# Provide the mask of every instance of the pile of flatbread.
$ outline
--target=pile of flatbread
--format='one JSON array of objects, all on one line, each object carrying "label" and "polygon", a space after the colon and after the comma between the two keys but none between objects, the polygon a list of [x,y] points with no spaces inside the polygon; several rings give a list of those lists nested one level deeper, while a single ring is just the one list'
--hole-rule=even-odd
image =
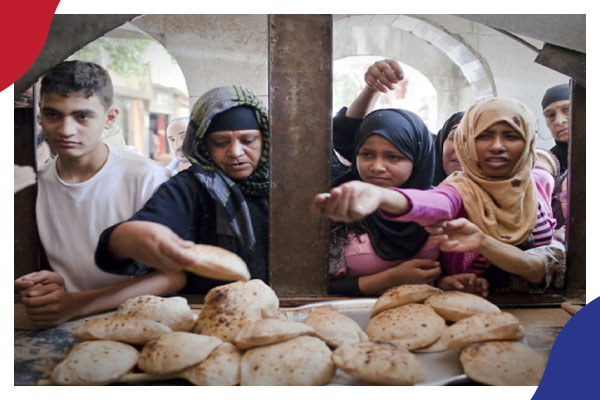
[{"label": "pile of flatbread", "polygon": [[416,352],[457,351],[466,374],[475,381],[496,385],[538,385],[546,364],[544,358],[518,341],[524,336],[523,328],[517,319],[481,297],[461,292],[445,292],[427,285],[404,285],[390,289],[378,298],[371,311],[369,321],[364,331],[355,321],[328,305],[303,310],[306,318],[301,322],[292,314],[279,310],[279,300],[271,288],[260,280],[248,280],[218,286],[209,291],[199,315],[193,311],[182,297],[163,298],[149,295],[133,298],[119,306],[114,316],[87,320],[74,330],[74,337],[82,341],[74,346],[63,361],[55,367],[51,377],[55,383],[63,385],[98,385],[119,382],[139,382],[167,379],[184,379],[195,385],[322,385],[331,382],[338,368],[365,383],[397,385],[410,385],[425,381],[428,372]]},{"label": "pile of flatbread", "polygon": [[[413,384],[424,380],[426,373],[420,361],[413,353],[439,352],[448,350],[460,352],[460,361],[467,376],[478,382],[493,385],[538,385],[543,375],[546,359],[519,341],[524,337],[524,330],[518,319],[511,314],[502,311],[496,306],[482,297],[467,293],[455,291],[444,292],[428,285],[403,285],[388,290],[378,298],[371,311],[370,318],[365,330],[371,344],[355,344],[338,349],[333,354],[337,366],[353,376],[372,383]],[[373,355],[376,350],[388,355],[391,351],[390,345],[404,351],[401,361],[403,365],[396,378],[386,376],[394,362],[386,364],[382,361],[386,356],[379,356],[377,368],[372,359],[365,356],[367,348]],[[388,347],[375,350],[376,345]],[[400,355],[396,356],[395,362],[397,366]],[[336,355],[343,350],[343,355],[336,358]]]},{"label": "pile of flatbread", "polygon": [[[261,279],[236,282],[216,287],[206,295],[204,305],[199,315],[190,308],[185,298],[179,297],[165,298],[149,295],[132,298],[119,306],[114,316],[86,320],[74,329],[74,337],[80,341],[54,369],[50,377],[54,383],[62,385],[99,385],[117,382],[140,382],[167,379],[185,379],[195,385],[319,385],[329,383],[336,371],[328,345],[318,335],[316,330],[307,324],[285,318],[279,312],[279,298]],[[341,330],[340,334],[324,332],[325,336],[336,342],[343,341],[349,333]]]}]

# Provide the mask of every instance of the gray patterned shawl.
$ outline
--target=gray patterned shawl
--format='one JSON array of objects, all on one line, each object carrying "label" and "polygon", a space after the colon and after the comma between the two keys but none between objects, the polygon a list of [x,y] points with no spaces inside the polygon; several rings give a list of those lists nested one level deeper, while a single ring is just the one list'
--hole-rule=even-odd
[{"label": "gray patterned shawl", "polygon": [[[183,152],[193,165],[193,173],[208,191],[216,204],[217,232],[219,236],[235,236],[251,255],[256,240],[245,195],[264,197],[265,202],[268,202],[269,182],[269,130],[267,114],[264,106],[259,98],[248,90],[237,86],[224,86],[210,90],[201,96],[193,106],[183,145]],[[259,164],[256,169],[249,177],[242,180],[233,180],[220,170],[211,159],[209,153],[204,144],[204,135],[214,116],[231,108],[244,105],[253,107],[256,113],[257,120],[261,128],[263,148]]]}]

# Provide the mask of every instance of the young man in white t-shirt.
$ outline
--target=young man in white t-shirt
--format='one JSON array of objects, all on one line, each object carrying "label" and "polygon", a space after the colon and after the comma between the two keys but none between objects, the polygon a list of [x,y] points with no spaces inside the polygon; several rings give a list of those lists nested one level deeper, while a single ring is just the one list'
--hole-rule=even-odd
[{"label": "young man in white t-shirt", "polygon": [[105,228],[128,218],[141,208],[159,186],[170,177],[165,168],[131,152],[112,147],[101,140],[103,131],[112,127],[118,115],[118,110],[112,106],[113,93],[111,80],[106,70],[94,63],[71,61],[61,63],[46,74],[41,83],[40,122],[49,144],[57,154],[57,158],[45,164],[39,171],[36,210],[38,231],[52,271],[39,271],[19,277],[15,283],[30,319],[41,327],[54,326],[70,319],[114,308],[128,298],[144,294],[167,295],[183,288],[186,280],[184,273],[151,272],[141,276],[133,276],[109,274],[99,269],[94,262],[94,251],[100,234]]}]

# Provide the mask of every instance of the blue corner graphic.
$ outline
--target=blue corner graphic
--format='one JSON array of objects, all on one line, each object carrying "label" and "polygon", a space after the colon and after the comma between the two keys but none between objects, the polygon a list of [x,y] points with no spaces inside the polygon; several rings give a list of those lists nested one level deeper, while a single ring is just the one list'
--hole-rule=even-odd
[{"label": "blue corner graphic", "polygon": [[600,369],[597,364],[600,360],[600,297],[585,306],[571,318],[558,335],[550,353],[546,368],[542,379],[532,399],[536,400],[557,399],[600,399]]}]

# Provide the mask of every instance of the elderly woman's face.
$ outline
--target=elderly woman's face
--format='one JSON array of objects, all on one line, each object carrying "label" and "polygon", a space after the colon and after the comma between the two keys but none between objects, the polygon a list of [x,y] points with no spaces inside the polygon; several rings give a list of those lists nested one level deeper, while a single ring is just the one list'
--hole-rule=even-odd
[{"label": "elderly woman's face", "polygon": [[447,176],[457,171],[461,171],[462,169],[459,161],[455,151],[454,140],[454,136],[459,122],[452,126],[448,135],[443,144],[443,150],[442,154],[443,168]]},{"label": "elderly woman's face", "polygon": [[262,138],[260,130],[239,130],[237,131],[216,131],[209,134],[206,139],[206,146],[213,161],[224,173],[233,179],[239,180],[244,179],[250,176],[258,166],[262,152]]}]

